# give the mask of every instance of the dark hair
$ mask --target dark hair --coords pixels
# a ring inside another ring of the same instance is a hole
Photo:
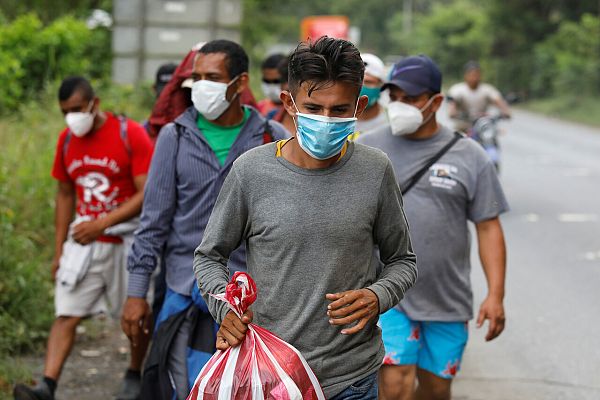
[[[280,53],[276,53],[276,54],[269,55],[262,63],[261,65],[261,69],[273,69],[278,68],[279,63],[286,57],[284,54]]]
[[[356,87],[357,95],[361,89],[364,75],[364,64],[358,50],[351,42],[341,39],[336,39],[325,36],[320,38],[314,43],[310,41],[300,43],[291,55],[289,61],[289,73],[288,77],[290,89],[294,94],[304,82],[309,82],[308,91],[308,96],[315,90],[329,86],[336,82],[344,82]]]
[[[83,96],[85,100],[92,100],[95,96],[93,88],[88,80],[80,76],[71,76],[64,79],[61,84],[59,88],[58,95],[59,101],[65,101],[71,97],[76,91],[80,92]]]
[[[287,83],[288,81],[288,74],[289,58],[287,57],[283,57],[285,58],[281,59],[277,67],[279,73],[281,77],[281,83]]]
[[[481,70],[480,64],[477,61],[471,60],[464,65],[463,69],[464,73],[474,70]]]
[[[208,42],[199,49],[198,53],[206,54],[215,53],[224,53],[226,56],[226,68],[231,79],[245,72],[248,72],[248,67],[249,63],[247,54],[240,45],[232,41],[221,39]]]

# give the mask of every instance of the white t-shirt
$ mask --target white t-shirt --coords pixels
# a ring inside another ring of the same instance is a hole
[[[359,120],[356,122],[356,126],[355,130],[361,134],[359,135],[365,134],[382,127],[388,124],[387,114],[385,108],[381,107],[380,113],[375,117],[368,120]]]
[[[480,83],[476,89],[472,89],[464,82],[453,85],[449,90],[448,94],[455,102],[460,113],[465,113],[468,118],[472,121],[478,118],[487,111],[488,107],[501,98],[501,94],[496,88],[489,84],[485,83]]]

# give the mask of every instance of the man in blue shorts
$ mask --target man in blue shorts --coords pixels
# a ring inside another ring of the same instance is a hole
[[[458,371],[468,336],[468,322],[473,316],[472,294],[470,280],[470,246],[468,220],[475,224],[481,261],[488,283],[488,296],[481,305],[477,320],[478,327],[487,319],[490,326],[485,340],[492,340],[502,332],[505,320],[503,305],[505,274],[505,246],[499,215],[509,209],[493,163],[477,143],[437,123],[436,114],[443,100],[441,92],[441,73],[433,61],[425,56],[406,57],[394,66],[390,79],[381,89],[388,90],[391,102],[388,106],[389,125],[359,138],[358,142],[384,150],[391,159],[404,200],[419,269],[419,279],[400,304],[380,317],[386,354],[379,378],[381,399],[450,399],[451,382]]]

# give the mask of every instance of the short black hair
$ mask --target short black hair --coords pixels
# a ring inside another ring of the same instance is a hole
[[[481,66],[480,65],[477,61],[473,60],[469,61],[463,66],[463,72],[465,73],[474,70],[481,70]]]
[[[84,99],[89,101],[93,99],[95,95],[94,91],[90,83],[86,78],[79,76],[69,76],[63,80],[59,88],[58,95],[59,101],[65,101],[71,97],[74,93],[78,91],[83,95]]]
[[[364,64],[358,50],[351,42],[341,39],[336,39],[325,36],[320,38],[315,42],[310,41],[300,43],[291,55],[289,61],[289,74],[288,78],[290,89],[294,94],[304,82],[309,82],[308,93],[309,97],[314,90],[329,86],[336,82],[344,82],[356,87],[357,97],[362,86],[364,74]]]
[[[219,39],[205,43],[197,52],[202,54],[219,53],[224,53],[226,56],[226,68],[231,79],[245,72],[248,72],[249,62],[247,54],[240,45],[230,40]]]
[[[286,58],[285,54],[280,53],[276,53],[269,56],[263,61],[261,65],[261,69],[273,69],[278,68],[279,64],[282,60]]]
[[[277,67],[279,73],[281,77],[281,83],[288,83],[288,74],[289,58],[287,57],[283,57],[285,58],[281,59]]]

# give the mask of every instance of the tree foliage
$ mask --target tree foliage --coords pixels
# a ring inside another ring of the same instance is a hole
[[[18,105],[27,99],[32,98],[49,82],[59,79],[71,74],[82,74],[92,78],[103,78],[110,75],[110,31],[103,29],[89,30],[83,21],[70,16],[65,16],[55,20],[46,26],[36,14],[30,13],[18,17],[10,23],[0,26],[0,114],[17,109]]]

